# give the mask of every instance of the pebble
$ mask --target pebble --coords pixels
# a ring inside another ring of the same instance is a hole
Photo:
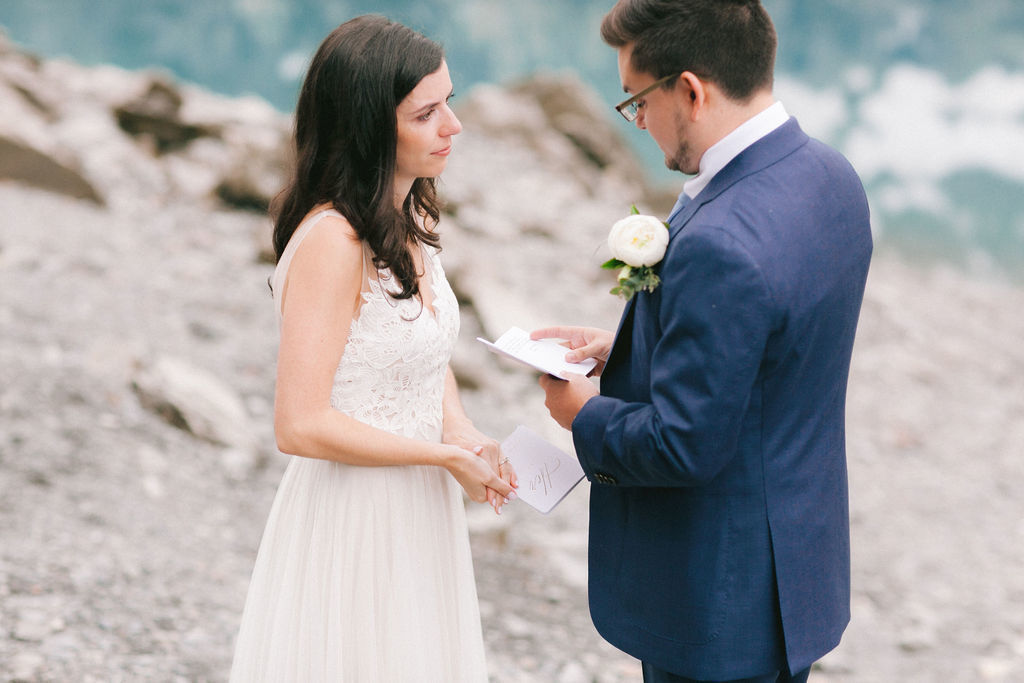
[[[64,622],[59,618],[55,618],[42,610],[24,609],[17,616],[13,635],[16,640],[31,642],[41,642],[49,635],[64,628]]]
[[[37,675],[44,665],[45,661],[41,654],[29,652],[23,652],[13,656],[10,663],[10,681],[29,681],[36,680]]]

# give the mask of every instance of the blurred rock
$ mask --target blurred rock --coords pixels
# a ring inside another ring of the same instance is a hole
[[[187,198],[220,200],[232,206],[264,211],[282,185],[288,172],[287,143],[290,132],[290,119],[257,98],[229,99],[177,82],[161,72],[130,72],[110,66],[88,68],[60,60],[41,62],[17,51],[5,42],[6,50],[0,54],[0,176],[77,197],[124,206],[143,204],[164,205]]]
[[[570,662],[562,668],[558,675],[558,683],[591,683],[594,679],[581,664],[574,662]]]
[[[44,94],[36,94],[33,85],[38,75],[38,64],[18,54],[7,54],[0,61],[0,179],[14,180],[55,192],[100,203],[102,199],[96,189],[83,174],[79,160],[74,153],[54,141],[47,131],[55,115]]]
[[[235,392],[217,377],[180,359],[162,356],[150,364],[140,367],[133,379],[132,386],[144,406],[160,416],[171,425],[189,432],[214,444],[241,449],[250,449],[254,447],[247,413],[243,402]]]
[[[145,136],[153,140],[157,154],[161,154],[182,148],[200,137],[215,136],[218,132],[214,128],[183,122],[180,118],[182,95],[172,83],[162,78],[154,77],[149,83],[148,88],[139,96],[113,109],[118,123],[122,130],[135,137]]]
[[[9,680],[17,682],[22,681],[33,681],[37,680],[38,673],[42,668],[45,663],[44,658],[39,654],[32,652],[22,652],[15,655],[11,663],[10,676]]]
[[[548,125],[563,135],[597,168],[603,171],[611,170],[624,179],[644,178],[645,171],[621,134],[621,121],[609,118],[607,105],[598,98],[594,92],[570,72],[560,74],[542,73],[510,86],[509,91],[514,94],[525,95],[536,101],[544,113]]]
[[[55,617],[47,610],[36,608],[25,608],[18,614],[13,633],[15,639],[28,642],[40,642],[52,634],[64,629],[65,625],[62,619]]]

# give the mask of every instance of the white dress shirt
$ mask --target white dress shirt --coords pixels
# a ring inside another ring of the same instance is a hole
[[[775,130],[788,120],[789,116],[781,102],[776,102],[769,107],[742,124],[707,150],[700,160],[698,174],[683,184],[683,194],[690,198],[695,198],[726,165],[748,147]]]

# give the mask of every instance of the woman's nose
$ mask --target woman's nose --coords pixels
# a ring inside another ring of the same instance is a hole
[[[450,107],[446,107],[446,111],[447,117],[444,125],[441,131],[441,134],[444,138],[458,134],[462,129],[462,125],[452,109]]]

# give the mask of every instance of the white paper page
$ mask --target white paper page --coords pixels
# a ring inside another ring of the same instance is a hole
[[[576,457],[561,450],[525,426],[520,425],[501,444],[502,454],[510,459],[518,477],[519,487],[516,491],[519,498],[542,513],[547,514],[586,476]]]
[[[512,327],[492,343],[478,336],[477,340],[484,344],[493,352],[511,358],[543,372],[562,379],[567,379],[566,375],[570,373],[586,375],[598,364],[594,358],[577,363],[566,362],[564,356],[570,350],[553,339],[531,340],[527,332],[517,327]]]

